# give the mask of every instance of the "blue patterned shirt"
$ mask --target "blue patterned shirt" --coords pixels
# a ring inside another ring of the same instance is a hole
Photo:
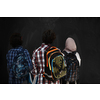
[[[6,56],[7,62],[7,68],[9,72],[9,84],[20,84],[24,82],[24,81],[28,79],[28,77],[24,78],[19,79],[21,80],[14,78],[14,75],[12,69],[10,68],[13,62],[15,56],[17,56],[17,53],[23,49],[23,48],[24,47],[20,46],[9,50]],[[25,49],[24,52],[28,59],[29,70],[32,70],[33,66],[32,65],[32,61],[31,61],[29,53],[27,49]]]

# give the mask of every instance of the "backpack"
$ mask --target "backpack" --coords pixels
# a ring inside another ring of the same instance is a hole
[[[47,48],[44,54],[45,60],[45,72],[43,73],[43,77],[47,79],[48,80],[53,81],[51,82],[55,82],[61,78],[66,75],[67,71],[67,69],[65,63],[63,54],[56,48],[56,47],[52,46],[48,48]]]
[[[28,77],[29,73],[29,68],[27,58],[27,56],[25,56],[24,51],[26,49],[23,49],[17,53],[17,57],[16,55],[14,59],[11,67],[14,74],[14,76],[16,79],[20,79],[26,77]]]
[[[73,82],[79,79],[79,63],[77,59],[75,53],[76,55],[76,52],[68,53],[65,51],[62,52],[66,55],[64,57],[66,61],[67,67],[67,75],[64,77],[63,77],[65,81]]]

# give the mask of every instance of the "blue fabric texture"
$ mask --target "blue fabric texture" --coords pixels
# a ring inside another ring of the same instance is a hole
[[[9,50],[6,56],[7,62],[7,68],[9,72],[9,84],[20,84],[24,82],[26,80],[28,80],[28,77],[23,78],[19,79],[16,79],[14,76],[13,70],[12,70],[11,66],[15,57],[17,56],[18,52],[22,51],[23,49],[23,48],[24,47],[20,46]],[[31,71],[33,67],[32,66],[32,61],[31,61],[29,53],[27,49],[25,49],[24,48],[24,52],[27,57],[27,59],[30,72]]]

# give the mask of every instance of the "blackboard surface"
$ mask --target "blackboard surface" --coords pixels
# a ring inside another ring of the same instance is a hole
[[[7,84],[8,82],[7,66],[6,63],[7,63],[6,59],[6,55],[9,49],[11,49],[11,47],[9,44],[9,37],[10,37],[12,33],[17,32],[21,33],[23,38],[23,47],[27,49],[28,49],[29,52],[31,57],[32,57],[32,53],[34,49],[41,45],[42,41],[42,34],[45,30],[49,29],[53,30],[56,34],[56,39],[53,44],[62,50],[64,49],[65,43],[66,38],[70,36],[74,39],[77,45],[78,51],[81,57],[82,63],[82,65],[80,69],[80,83],[85,84],[100,84],[100,42],[100,18],[92,18],[86,17],[88,18],[83,17],[77,18],[79,17],[8,17],[10,18],[5,17],[1,17],[0,20],[0,62],[0,83],[3,84]]]

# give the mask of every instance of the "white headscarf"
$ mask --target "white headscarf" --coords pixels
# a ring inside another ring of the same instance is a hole
[[[73,40],[70,36],[69,38],[67,38],[65,43],[65,47],[64,51],[69,52],[67,51],[71,51],[72,52],[77,50],[76,44],[74,40],[74,38]]]
[[[65,47],[63,51],[66,51],[68,53],[73,52],[77,50],[77,47],[75,42],[74,39],[73,40],[70,36],[69,38],[67,38],[65,43]],[[79,62],[79,66],[81,66],[81,60],[80,56],[78,52],[75,53],[77,54],[75,54]]]

